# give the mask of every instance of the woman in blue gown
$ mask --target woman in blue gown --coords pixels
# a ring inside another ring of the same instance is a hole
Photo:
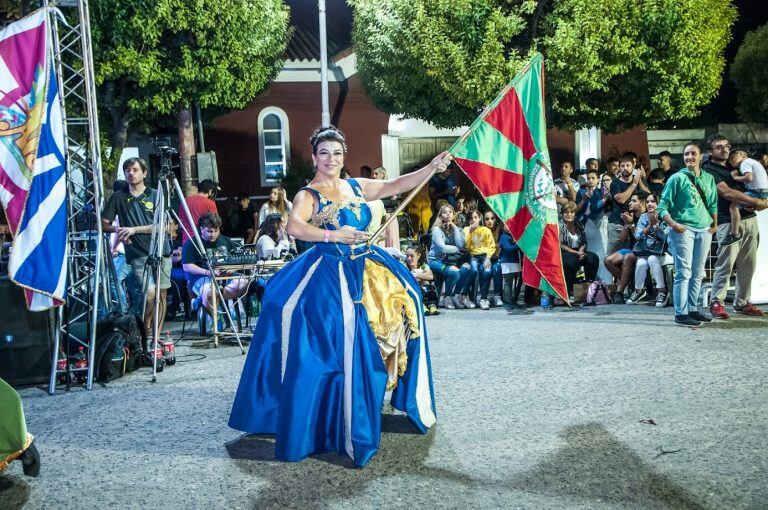
[[[315,245],[276,274],[267,283],[258,320],[230,416],[229,426],[244,432],[276,434],[276,457],[289,461],[299,461],[312,454],[333,451],[349,455],[357,466],[364,466],[376,453],[380,441],[382,408],[386,392],[392,389],[391,406],[406,413],[416,428],[424,434],[436,421],[427,336],[419,287],[407,268],[377,246],[366,247],[368,236],[365,230],[372,216],[366,202],[406,192],[424,180],[433,171],[443,172],[452,158],[446,151],[420,170],[388,181],[365,179],[340,179],[346,148],[343,133],[334,127],[318,128],[310,139],[316,173],[310,185],[297,192],[287,226],[290,235]]]

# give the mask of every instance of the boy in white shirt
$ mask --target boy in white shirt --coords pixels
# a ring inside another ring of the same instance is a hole
[[[764,199],[768,198],[768,174],[761,163],[753,159],[749,158],[747,152],[740,149],[736,149],[731,152],[729,156],[729,163],[734,169],[732,173],[733,179],[737,182],[744,184],[746,189],[745,194],[758,199]],[[731,202],[729,209],[731,220],[731,230],[721,244],[727,246],[739,241],[742,237],[740,230],[740,206]]]

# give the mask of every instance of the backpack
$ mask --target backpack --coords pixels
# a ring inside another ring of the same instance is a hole
[[[608,304],[610,303],[609,291],[605,283],[600,280],[595,280],[589,285],[584,306],[592,306]]]
[[[126,342],[126,338],[122,332],[118,331],[112,331],[103,336],[98,337],[94,362],[94,380],[101,382],[109,382],[122,376],[126,372],[128,352],[125,346]]]
[[[97,332],[98,338],[105,338],[112,333],[118,333],[123,336],[126,360],[124,360],[125,372],[131,372],[142,367],[141,353],[146,351],[147,337],[142,320],[131,314],[111,313],[99,320]]]

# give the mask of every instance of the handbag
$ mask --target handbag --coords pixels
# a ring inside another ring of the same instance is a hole
[[[587,291],[586,298],[582,306],[593,306],[606,304],[610,304],[610,297],[608,288],[604,282],[600,280],[595,280],[589,284]]]
[[[652,255],[661,256],[665,254],[667,247],[667,242],[666,235],[660,230],[656,230],[655,232],[646,236],[642,239],[638,240],[633,247],[632,251],[636,256],[643,257]]]
[[[442,262],[446,265],[460,267],[465,263],[469,263],[469,256],[467,252],[459,251],[455,253],[444,254]]]

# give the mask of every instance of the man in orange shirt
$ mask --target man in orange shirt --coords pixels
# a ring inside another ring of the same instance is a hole
[[[219,188],[216,182],[208,179],[201,181],[198,185],[198,190],[197,194],[186,198],[186,202],[195,225],[197,225],[200,218],[206,213],[218,214],[216,203],[214,202],[213,198]],[[190,225],[182,206],[180,205],[178,213],[182,227],[182,243],[186,242],[192,234]]]

